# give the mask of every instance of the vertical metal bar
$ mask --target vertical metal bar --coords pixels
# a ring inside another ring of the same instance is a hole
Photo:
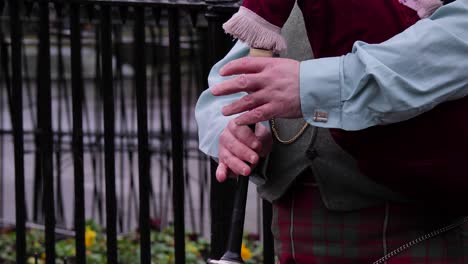
[[[184,140],[184,162],[187,166],[184,167],[185,173],[185,186],[189,212],[191,227],[191,232],[196,233],[195,212],[193,194],[191,186],[190,177],[190,169],[188,165],[190,157],[189,142],[190,138],[186,137]],[[195,47],[193,39],[193,31],[188,27],[187,32],[189,39],[189,53],[188,57],[191,58],[191,63],[188,63],[188,70],[186,74],[186,81],[184,86],[185,90],[183,92],[185,98],[184,107],[194,108],[191,103],[192,103],[192,92],[193,78],[194,72],[193,68],[195,60]],[[194,111],[185,111],[185,115],[183,121],[184,124],[183,131],[191,131],[191,115]]]
[[[34,173],[34,195],[33,202],[34,200],[33,215],[33,220],[37,222],[38,221],[44,221],[44,206],[43,208],[44,201],[43,197],[44,189],[44,181],[42,176],[41,159],[41,154],[40,141],[41,139],[39,122],[40,112],[40,104],[36,102],[36,108],[37,122],[36,127],[34,127],[36,133],[34,135],[35,150]],[[38,58],[36,61],[36,78],[35,82],[37,86],[36,89],[36,98],[37,102],[40,102],[40,94],[38,91],[40,86],[41,78],[37,77],[40,76],[41,65],[40,64],[41,62]],[[40,44],[37,44],[37,53],[40,54]],[[31,1],[26,1],[25,4],[30,2]]]
[[[0,30],[0,65],[1,63],[0,72],[0,112],[0,129],[2,132],[0,135],[0,217],[3,218],[4,216],[4,206],[3,208],[4,202],[3,186],[4,172],[4,144],[5,138],[8,135],[2,131],[5,130],[6,132],[6,127],[4,127],[4,116],[8,112],[4,111],[3,104],[8,96],[9,92],[7,90],[6,98],[4,98],[4,89],[2,84],[5,84],[5,91],[7,86],[5,76],[2,75],[3,65],[7,64],[9,69],[10,65],[9,64],[10,60],[5,60],[3,59],[5,55],[8,51],[4,44],[5,38],[3,34],[3,30]],[[1,1],[0,6],[0,12],[3,12],[3,10],[5,3]]]
[[[168,139],[168,132],[166,128],[166,110],[164,106],[164,102],[166,97],[164,82],[163,80],[164,76],[164,65],[166,64],[165,59],[163,45],[163,26],[158,22],[158,37],[157,42],[158,44],[157,55],[160,60],[159,64],[155,57],[155,61],[157,66],[157,82],[159,106],[159,121],[162,141],[161,146],[165,146]],[[171,154],[169,149],[166,147],[161,148],[161,156],[159,165],[161,169],[160,178],[160,216],[162,224],[168,222],[170,196],[167,194],[172,191],[170,164]],[[159,10],[155,12],[158,14]]]
[[[55,131],[56,140],[55,145],[55,155],[56,177],[56,192],[55,196],[57,201],[56,210],[56,220],[59,225],[65,225],[65,221],[62,188],[62,173],[61,169],[62,165],[62,143],[63,139],[62,116],[64,113],[62,106],[62,100],[66,102],[67,98],[64,95],[67,88],[66,83],[64,67],[64,61],[62,47],[63,49],[63,39],[62,34],[63,28],[62,3],[56,3],[55,7],[57,15],[55,24],[57,31],[57,60],[57,87],[56,87],[58,94],[57,107],[57,116],[55,120],[57,120],[57,126]]]
[[[199,222],[199,226],[200,234],[205,235],[205,191],[203,190],[209,189],[208,184],[208,178],[209,172],[207,168],[208,168],[208,160],[204,154],[200,152],[196,154],[198,154],[198,162],[199,184],[199,203],[200,209]]]
[[[153,26],[151,29],[153,44],[153,54],[152,63],[154,68],[155,68],[151,78],[153,84],[151,85],[152,91],[156,90],[157,93],[151,93],[150,98],[150,102],[159,102],[157,107],[150,107],[153,113],[157,111],[159,114],[158,118],[150,118],[150,120],[159,120],[160,141],[161,140],[160,146],[162,146],[166,139],[166,131],[165,127],[163,102],[164,98],[163,91],[164,90],[162,78],[162,68],[165,63],[161,51],[161,26],[157,23],[158,33],[156,33]],[[159,178],[159,205],[158,216],[162,224],[165,219],[165,215],[166,208],[164,208],[166,195],[164,195],[164,190],[169,191],[164,187],[165,172],[167,171],[166,166],[167,154],[166,156],[167,149],[162,149],[161,154],[158,158],[158,165],[160,169]],[[157,14],[158,10],[153,12]],[[156,127],[152,127],[153,129],[157,129]]]
[[[32,84],[31,86],[32,79],[29,68],[28,64],[30,63],[28,59],[26,55],[25,56],[26,50],[24,46],[22,47],[23,53],[23,70],[24,74],[23,78],[25,81],[24,83],[27,100],[27,104],[31,106],[33,106],[34,102],[32,90]],[[31,124],[32,127],[36,127],[37,123],[36,121],[36,117],[34,111],[34,107],[29,107],[31,109],[29,109]]]
[[[148,127],[149,131],[154,130],[154,112],[156,111],[155,100],[155,91],[156,93],[155,84],[156,76],[154,67],[155,67],[153,62],[155,55],[150,56],[146,55],[150,58],[150,65],[151,71],[148,90],[149,95],[148,96],[149,101],[148,104]],[[152,161],[153,151],[150,147],[149,156],[150,154],[149,160],[150,182],[150,207],[152,204],[152,211],[155,218],[159,216],[158,207],[158,203],[153,185],[151,173],[152,167]],[[154,55],[155,54],[157,47],[156,48],[154,27],[155,26],[151,25],[146,29],[149,29],[151,47],[150,49]],[[151,214],[151,207],[150,209],[150,216]],[[151,137],[149,140],[151,141]]]
[[[5,134],[1,134],[0,137],[0,218],[4,219],[4,174],[4,167],[5,161],[4,163],[5,158],[4,151],[4,144],[5,138],[8,136]],[[2,105],[5,99],[4,98],[4,91],[2,86],[1,85],[2,83],[0,82],[0,103],[1,101],[0,108],[0,130],[4,130],[4,112],[3,105]],[[0,57],[3,56],[1,48],[0,49]],[[0,37],[3,38],[3,34],[1,34]],[[1,70],[0,73],[1,75]]]
[[[148,125],[150,130],[152,130],[156,127],[154,125],[155,117],[154,115],[156,111],[156,89],[155,89],[157,73],[156,71],[157,63],[157,48],[158,48],[157,44],[155,28],[157,26],[148,26],[149,30],[151,42],[151,61],[150,65],[151,70],[149,88],[149,123]]]
[[[132,217],[131,209],[134,208],[135,212],[134,216],[136,221],[139,222],[139,200],[138,195],[136,191],[135,177],[134,170],[133,170],[135,162],[138,162],[138,160],[134,159],[134,154],[135,154],[133,150],[129,149],[128,151],[129,159],[129,165],[132,170],[130,170],[130,185],[128,197],[129,197],[128,202],[129,210],[128,216],[129,224],[131,223]],[[135,100],[130,101],[129,120],[129,131],[133,132],[137,130],[137,106]],[[136,98],[136,89],[131,89],[131,98]],[[120,9],[123,10],[123,8]],[[133,207],[132,205],[133,202]]]
[[[95,102],[93,111],[94,115],[94,128],[96,132],[94,139],[94,150],[91,154],[93,177],[93,192],[92,201],[94,201],[92,209],[92,216],[94,219],[96,210],[98,215],[98,221],[100,224],[104,224],[103,215],[104,215],[103,210],[102,184],[102,158],[101,145],[102,135],[101,127],[102,121],[102,107],[100,103],[102,99],[102,77],[101,70],[102,72],[101,57],[102,57],[101,50],[101,29],[99,24],[95,24],[95,54],[95,77],[94,82],[95,86],[94,97]],[[94,6],[89,4],[88,9],[90,13],[94,12]],[[91,130],[91,123],[89,127]]]
[[[40,141],[40,134],[35,132],[34,137],[34,143],[35,147],[34,158],[34,177],[33,212],[33,220],[37,222],[38,221],[43,221],[44,216],[43,201],[43,186],[44,184],[41,172],[41,164]],[[40,77],[40,61],[36,59],[36,78],[35,82],[36,86],[36,99],[38,103],[40,101],[38,89],[40,80],[39,75]],[[35,131],[40,131],[39,122],[39,111],[40,105],[36,102],[36,108],[35,112],[37,116],[36,120],[37,120],[35,127],[34,126]],[[39,53],[39,44],[36,51]],[[24,3],[28,3],[28,1]]]
[[[205,89],[208,85],[206,81],[206,76],[208,76],[207,48],[197,48],[196,58],[195,75],[196,80],[195,83],[195,96],[199,96],[200,92]],[[208,186],[208,177],[209,173],[207,168],[208,162],[207,156],[199,151],[196,153],[198,161],[199,187],[200,190],[205,190]],[[205,192],[199,191],[199,197],[200,211],[202,212],[199,216],[199,229],[201,234],[205,234]],[[207,29],[199,27],[201,28],[197,28],[197,32],[198,40],[195,45],[199,45],[199,47],[208,47],[207,39],[206,35]],[[199,142],[197,137],[196,141],[198,146]]]
[[[263,200],[262,207],[263,230],[263,252],[264,264],[274,264],[274,243],[273,236],[271,228],[272,220],[272,204],[265,200]]]
[[[135,12],[136,18],[134,32],[135,48],[134,52],[135,64],[135,85],[137,105],[138,139],[138,154],[139,176],[139,192],[140,214],[139,218],[140,232],[140,242],[141,264],[147,264],[151,263],[150,233],[149,190],[151,182],[150,180],[149,161],[150,155],[149,150],[148,127],[147,89],[146,78],[145,25],[145,11],[144,7],[136,7]]]
[[[180,63],[180,46],[179,11],[176,7],[169,10],[169,36],[170,70],[171,90],[170,88],[171,122],[172,152],[173,192],[174,222],[175,230],[175,264],[185,264],[185,245],[184,236],[185,232],[184,215],[184,200],[183,149],[182,116],[181,93],[181,82],[180,78],[181,74]]]
[[[76,235],[75,234],[76,263],[85,264],[86,260],[85,235],[85,219],[84,186],[83,139],[83,120],[82,113],[83,91],[82,58],[81,49],[82,51],[80,16],[80,5],[76,3],[70,4],[71,52],[72,87],[73,115],[73,148],[74,170],[74,186],[75,198],[74,202],[75,214],[75,220],[74,224]]]
[[[40,141],[40,135],[36,132],[34,135],[34,143],[35,147],[34,154],[34,192],[33,196],[34,201],[33,210],[33,221],[43,221],[44,214],[43,211],[43,180],[41,172],[41,164]],[[39,105],[38,103],[36,109],[37,118],[39,119]],[[39,130],[39,121],[38,119],[35,129],[37,131]],[[36,97],[38,102],[39,97],[38,92]]]
[[[120,111],[118,120],[118,124],[120,124],[118,131],[122,134],[119,138],[119,144],[118,148],[120,148],[119,159],[119,167],[118,171],[120,182],[119,188],[120,196],[118,201],[121,205],[117,212],[118,222],[118,229],[122,231],[124,222],[125,211],[124,207],[125,201],[125,195],[123,195],[125,192],[125,176],[126,178],[125,161],[124,148],[127,140],[125,136],[123,135],[127,133],[126,102],[127,98],[125,94],[123,72],[123,68],[121,51],[122,39],[122,25],[114,25],[114,41],[115,53],[116,75],[115,79],[118,83],[116,86],[118,90],[116,95],[121,104],[119,105]]]
[[[38,94],[39,100],[39,113],[40,153],[40,161],[42,178],[44,179],[44,198],[45,220],[46,226],[45,230],[46,250],[46,264],[55,264],[55,212],[53,180],[53,159],[52,146],[53,142],[52,138],[51,97],[51,82],[50,51],[49,13],[49,8],[48,1],[44,0],[40,2],[40,8],[39,61],[40,67],[38,76],[39,80]]]
[[[107,263],[117,263],[117,250],[116,229],[117,225],[116,216],[116,201],[115,178],[115,146],[114,142],[115,136],[115,124],[113,78],[112,57],[112,38],[111,15],[111,7],[107,5],[101,5],[101,25],[102,71],[102,83],[104,107],[104,125],[105,157],[106,201],[106,222],[107,244]]]
[[[24,171],[24,149],[22,103],[22,65],[21,67],[22,51],[21,47],[22,39],[22,28],[19,11],[19,5],[23,2],[19,0],[13,0],[9,2],[10,8],[11,43],[12,65],[12,87],[13,109],[12,115],[13,115],[14,142],[15,170],[15,185],[16,217],[16,263],[21,264],[26,263],[26,250],[25,227],[26,217]]]
[[[0,31],[0,42],[1,58],[0,56],[1,62],[1,70],[3,74],[3,80],[5,84],[5,88],[7,95],[7,100],[8,106],[7,106],[10,113],[14,112],[13,108],[12,97],[12,91],[11,84],[12,82],[10,74],[10,64],[9,43],[7,43],[6,38],[3,34],[3,31]],[[10,114],[10,123],[13,124],[13,116],[14,115]]]
[[[128,200],[127,204],[128,208],[127,212],[127,226],[129,229],[132,222],[132,208],[135,211],[133,216],[135,217],[138,222],[138,216],[139,212],[138,205],[139,207],[135,184],[135,177],[133,167],[134,169],[134,150],[130,149],[127,150],[127,151],[129,163],[129,169],[130,167],[129,175],[130,181],[128,191]],[[133,97],[137,97],[135,93]],[[130,141],[132,140],[131,138]]]

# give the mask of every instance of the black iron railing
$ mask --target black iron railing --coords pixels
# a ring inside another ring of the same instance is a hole
[[[209,173],[209,159],[197,151],[197,141],[192,112],[198,93],[207,86],[205,81],[210,67],[223,56],[234,42],[222,32],[221,26],[238,8],[239,2],[225,0],[187,1],[173,0],[12,0],[0,1],[1,23],[1,48],[0,103],[5,104],[0,106],[0,195],[4,198],[3,180],[13,176],[3,172],[8,161],[14,161],[16,256],[16,263],[26,263],[26,221],[44,223],[46,244],[45,255],[46,263],[56,263],[55,247],[57,227],[67,227],[70,223],[66,216],[71,214],[71,224],[76,241],[76,257],[73,263],[86,263],[85,219],[92,216],[105,226],[107,241],[107,263],[117,263],[117,235],[135,223],[140,231],[140,263],[151,263],[150,218],[156,216],[164,223],[173,222],[175,233],[175,264],[185,263],[185,243],[184,238],[186,222],[194,232],[205,233],[204,223],[209,222],[204,213],[208,199],[211,209],[211,258],[219,258],[224,251],[230,222],[235,182],[219,184]],[[265,234],[265,263],[273,263],[271,237]],[[14,158],[7,159],[4,142],[13,137]],[[69,179],[72,174],[72,189],[67,190],[62,187],[63,182]],[[199,201],[200,214],[194,213],[194,200]],[[196,169],[198,187],[194,185],[191,179]],[[87,192],[84,185],[92,182],[92,191]],[[264,219],[269,219],[270,210],[266,210]],[[28,177],[33,179],[30,187],[27,183]],[[122,198],[124,193],[128,194],[128,201]],[[195,195],[192,191],[195,186],[199,191]],[[67,211],[67,203],[74,208]],[[267,230],[270,222],[265,221]]]

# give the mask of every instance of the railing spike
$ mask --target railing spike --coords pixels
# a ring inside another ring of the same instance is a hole
[[[152,13],[153,11],[153,15],[156,25],[158,26],[160,25],[161,15],[161,9],[157,8],[153,8]]]
[[[32,1],[29,0],[24,2],[25,10],[26,14],[24,14],[28,17],[30,17],[32,14],[34,9],[35,3]]]
[[[5,0],[0,0],[0,14],[3,14],[3,12],[5,5]]]
[[[95,8],[96,7],[92,4],[88,5],[86,5],[86,13],[90,22],[94,20],[96,11]]]
[[[196,11],[191,11],[189,15],[190,15],[190,17],[192,25],[194,28],[197,27],[198,19],[198,12]]]
[[[119,9],[120,17],[123,24],[125,24],[127,20],[128,17],[128,13],[129,11],[127,6],[120,6]]]
[[[61,2],[54,2],[54,6],[56,14],[58,18],[63,18],[63,3]]]

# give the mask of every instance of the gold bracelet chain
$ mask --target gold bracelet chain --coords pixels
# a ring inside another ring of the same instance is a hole
[[[283,144],[291,144],[295,142],[306,130],[307,126],[308,128],[308,124],[306,121],[305,123],[301,129],[290,139],[288,140],[284,140],[280,138],[277,128],[276,129],[275,118],[271,119],[271,126],[273,134],[278,141]]]

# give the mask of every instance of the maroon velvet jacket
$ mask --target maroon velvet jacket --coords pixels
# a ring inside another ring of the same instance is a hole
[[[468,97],[459,100],[441,104],[432,110],[410,120],[390,125],[372,127],[359,131],[345,131],[337,129],[330,129],[336,142],[356,158],[362,171],[376,181],[414,198],[421,198],[425,201],[462,202],[468,186]],[[407,28],[419,20],[417,13],[397,0],[297,0],[303,13],[309,40],[316,58],[343,55],[351,51],[353,43],[357,40],[373,43],[383,42]],[[245,0],[243,6],[268,19],[269,22],[281,28],[288,17],[294,3],[294,0]]]

